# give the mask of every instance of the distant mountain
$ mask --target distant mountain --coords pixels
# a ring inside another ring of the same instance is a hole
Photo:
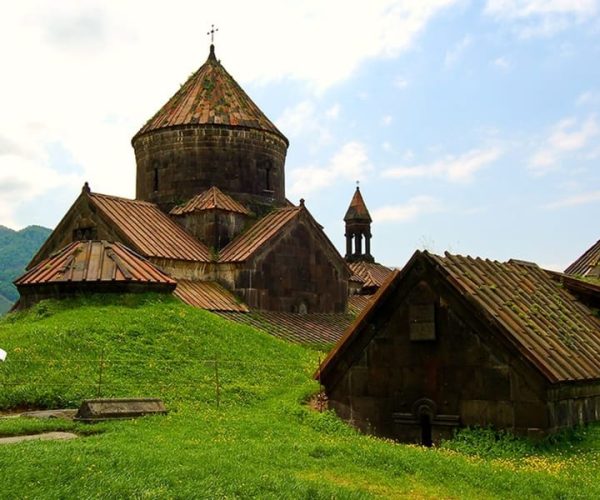
[[[50,234],[52,229],[39,226],[29,226],[19,231],[16,231],[0,225],[0,314],[5,313],[18,298],[18,293],[12,282],[16,278],[24,272],[25,267]]]

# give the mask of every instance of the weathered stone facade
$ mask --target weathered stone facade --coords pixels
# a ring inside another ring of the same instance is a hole
[[[188,232],[209,247],[212,251],[217,252],[223,248],[247,227],[251,224],[254,220],[243,214],[217,209],[186,213],[180,216],[171,216],[174,220]]]
[[[405,442],[431,444],[450,437],[457,426],[491,426],[526,435],[542,435],[575,425],[600,420],[600,382],[596,380],[553,382],[520,353],[507,336],[498,334],[497,328],[471,306],[434,267],[418,261],[397,280],[397,286],[373,306],[363,323],[356,326],[355,335],[346,345],[338,346],[321,375],[331,407],[342,417],[364,431]]]
[[[241,298],[251,308],[276,311],[300,313],[326,313],[345,312],[347,301],[349,272],[340,256],[331,245],[306,217],[298,217],[281,230],[275,239],[264,244],[261,249],[243,263],[220,265],[218,279]]]
[[[137,165],[136,198],[157,203],[165,212],[215,185],[246,205],[258,214],[263,214],[274,206],[283,206],[285,202],[285,183],[284,166],[288,143],[280,136],[268,131],[212,125],[201,125],[156,130],[134,138],[132,142],[134,147]]]

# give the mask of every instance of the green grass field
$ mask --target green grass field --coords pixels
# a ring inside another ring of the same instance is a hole
[[[394,443],[358,434],[330,413],[317,413],[304,403],[318,388],[311,376],[321,352],[284,342],[252,329],[188,307],[170,298],[123,296],[104,304],[97,298],[66,303],[44,302],[29,312],[10,315],[0,322],[0,346],[10,353],[5,364],[0,364],[0,409],[76,407],[82,399],[97,396],[163,397],[170,411],[169,416],[87,425],[64,421],[0,418],[0,435],[5,436],[53,430],[74,430],[82,438],[63,442],[28,442],[0,446],[0,498],[250,498],[395,498],[399,497],[490,498],[600,498],[600,426],[593,426],[560,437],[557,441],[535,444],[486,431],[468,431],[439,448],[427,449]]]

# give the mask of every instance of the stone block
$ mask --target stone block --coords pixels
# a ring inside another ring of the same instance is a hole
[[[167,412],[162,400],[153,398],[141,398],[133,399],[126,398],[122,399],[92,399],[83,401],[75,417],[75,420],[87,422],[101,421],[115,419],[129,419],[149,415],[165,415]]]

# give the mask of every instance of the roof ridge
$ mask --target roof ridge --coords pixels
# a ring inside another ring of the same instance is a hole
[[[159,208],[155,203],[149,201],[129,198],[119,196],[100,193],[94,192],[90,192],[88,196],[95,197],[100,197],[112,199],[127,202],[150,205]]]
[[[171,215],[179,215],[206,210],[219,209],[227,211],[240,213],[248,216],[250,212],[246,207],[231,196],[213,185],[209,188],[195,195],[185,202],[172,208],[169,213]]]

